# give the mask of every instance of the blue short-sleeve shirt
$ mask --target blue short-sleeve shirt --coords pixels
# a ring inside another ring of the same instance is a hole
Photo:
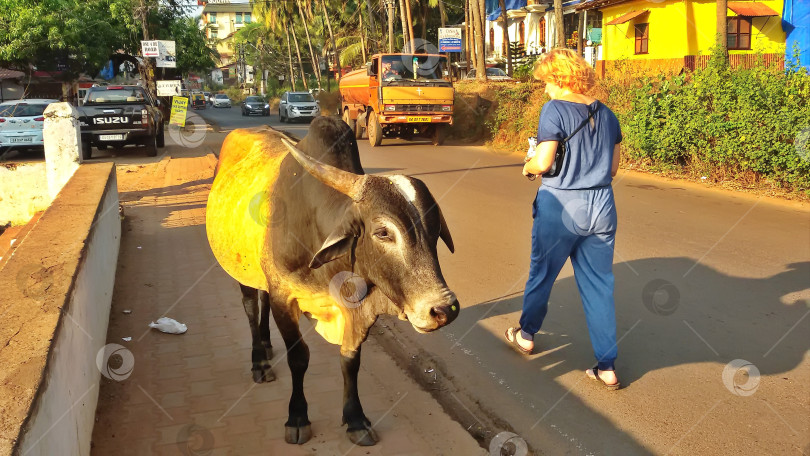
[[[560,189],[587,189],[608,186],[612,182],[611,170],[614,147],[623,140],[617,117],[608,107],[597,101],[589,105],[561,100],[551,100],[543,106],[539,121],[537,136],[538,143],[545,141],[561,141],[573,132],[589,116],[589,110],[596,110],[593,120],[587,124],[567,142],[567,151],[560,173],[555,177],[542,177],[542,185]]]

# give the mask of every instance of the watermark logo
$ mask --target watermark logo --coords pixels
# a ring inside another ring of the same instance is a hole
[[[18,272],[16,278],[16,283],[18,288],[25,297],[32,299],[38,302],[42,302],[48,289],[53,285],[53,280],[52,273],[41,265],[35,264],[26,264]]]
[[[126,380],[132,373],[134,369],[134,356],[128,349],[118,344],[107,344],[98,351],[96,359],[96,365],[103,376],[111,380],[118,381]]]
[[[663,279],[654,279],[646,284],[642,291],[642,301],[645,307],[651,312],[657,315],[667,316],[673,314],[678,308],[680,301],[680,292],[673,284]]]
[[[724,368],[722,374],[722,380],[727,389],[733,394],[739,396],[749,396],[755,393],[760,383],[760,373],[757,367],[748,361],[741,359],[735,359],[727,364]]]
[[[286,205],[280,200],[271,206],[270,201],[270,197],[266,191],[262,191],[255,194],[251,199],[248,205],[248,211],[249,215],[254,222],[263,227],[266,227],[271,224],[275,226],[279,225],[286,219],[287,213]]]
[[[575,199],[565,203],[562,213],[562,221],[567,230],[574,234],[581,236],[589,234],[589,228],[591,217],[591,210],[590,206],[585,200],[579,199]]]
[[[416,74],[423,77],[431,77],[434,73],[439,62],[439,52],[436,46],[432,42],[419,38],[415,38],[412,42],[411,52],[420,52],[416,55],[410,54],[402,54],[401,61],[403,67]],[[428,55],[421,55],[423,53]]]
[[[169,126],[169,136],[177,145],[188,148],[195,148],[202,145],[207,135],[208,126],[204,119],[196,113],[191,112],[187,115],[185,127],[180,128]]]
[[[800,158],[806,162],[810,162],[810,126],[802,130],[798,133],[796,138],[794,142],[794,146],[796,151]]]
[[[214,444],[214,437],[210,430],[202,426],[193,423],[185,426],[178,432],[176,444],[182,455],[187,456],[207,456],[211,454]]]
[[[491,441],[489,447],[489,452],[490,456],[526,456],[528,453],[528,446],[523,438],[514,433],[505,431],[496,435]]]
[[[343,271],[336,274],[330,282],[329,288],[331,296],[345,307],[351,309],[359,307],[365,298],[368,290],[367,285],[364,279],[355,273],[347,271]]]

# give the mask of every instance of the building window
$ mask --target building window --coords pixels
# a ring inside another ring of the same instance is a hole
[[[217,18],[216,13],[209,13],[208,15],[209,19],[209,23],[214,24],[218,23],[217,22]]]
[[[540,45],[545,47],[546,43],[546,22],[545,18],[541,18],[538,25],[538,37]]]
[[[727,30],[727,48],[730,50],[751,50],[751,18],[747,17],[736,16],[727,18],[728,29]]]
[[[648,34],[649,28],[647,23],[642,24],[635,24],[635,54],[648,54]]]
[[[241,12],[237,12],[236,15],[236,24],[242,24],[243,20],[242,14]]]
[[[228,68],[224,68],[223,70],[222,68],[222,75],[223,79],[228,79],[229,77],[229,70]]]
[[[209,35],[211,39],[217,39],[218,37],[218,29],[216,28],[209,28]]]
[[[244,16],[244,22],[247,24],[251,23],[251,13],[249,12],[247,12],[243,14]]]
[[[602,12],[600,11],[589,10],[587,13],[587,22],[585,25],[586,30],[594,28],[598,29],[602,28]]]
[[[489,50],[490,52],[494,52],[494,43],[495,37],[494,28],[490,28],[489,33]]]
[[[520,21],[518,28],[519,40],[520,45],[523,46],[525,45],[525,28],[524,21]]]

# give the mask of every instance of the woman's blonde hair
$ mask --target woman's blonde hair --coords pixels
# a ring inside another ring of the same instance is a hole
[[[533,76],[537,79],[548,83],[552,83],[562,88],[566,88],[577,93],[586,93],[594,86],[596,74],[593,68],[581,57],[575,52],[569,49],[555,49],[543,55],[534,65]]]

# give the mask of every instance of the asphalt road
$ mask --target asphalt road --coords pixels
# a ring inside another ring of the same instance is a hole
[[[538,184],[520,176],[520,157],[500,155],[482,147],[455,145],[435,147],[425,142],[387,141],[373,150],[365,139],[359,143],[362,162],[368,173],[411,175],[425,181],[440,204],[457,246],[455,255],[440,245],[440,260],[446,279],[459,298],[463,309],[455,323],[434,334],[418,335],[404,322],[395,323],[410,350],[422,350],[439,364],[453,393],[446,403],[476,401],[476,408],[461,407],[458,416],[465,428],[496,419],[504,428],[487,431],[513,430],[539,454],[810,454],[810,255],[810,207],[705,187],[621,170],[614,183],[619,216],[615,263],[619,361],[616,368],[624,389],[607,393],[582,373],[594,363],[581,304],[570,264],[565,266],[554,288],[544,331],[535,341],[541,352],[526,360],[505,345],[502,332],[518,320],[528,270],[532,200]],[[241,126],[273,125],[303,137],[308,124],[279,124],[277,116],[242,118],[239,109],[209,109],[197,113],[217,125],[193,127],[183,137],[171,138],[171,156],[217,152],[226,132]],[[142,161],[136,151],[117,156],[98,159]]]

